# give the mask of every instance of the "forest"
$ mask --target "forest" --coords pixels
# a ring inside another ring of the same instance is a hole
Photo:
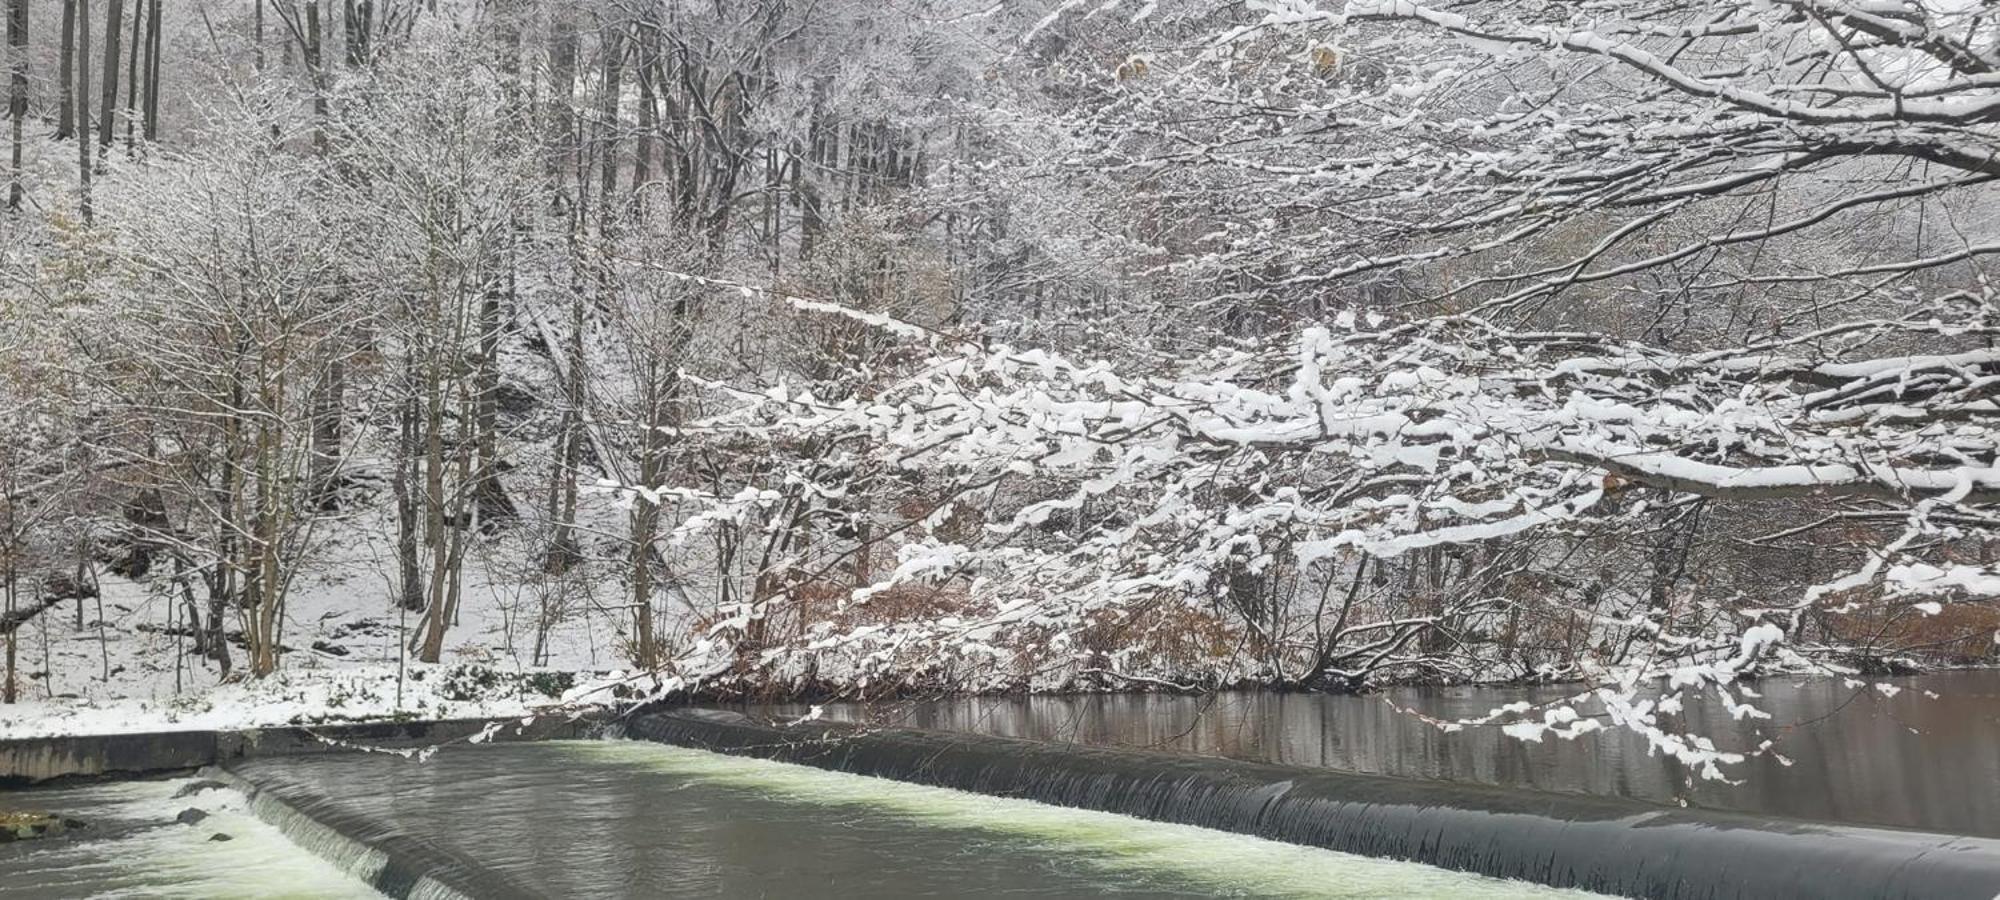
[[[1754,674],[1806,673],[1853,678],[1994,662],[2000,636],[2000,290],[1985,267],[2000,247],[2000,11],[1991,0],[1766,0],[1757,3],[1295,0],[7,0],[7,190],[0,226],[0,700],[27,710],[249,704],[282,694],[327,716],[423,691],[436,703],[510,692],[549,704],[670,696],[856,697],[925,692],[1179,690],[1248,685],[1347,692],[1404,684],[1569,684],[1566,701],[1503,708],[1478,721],[1530,740],[1622,727],[1697,767],[1730,761],[1674,715],[1696,695],[1756,718]]]

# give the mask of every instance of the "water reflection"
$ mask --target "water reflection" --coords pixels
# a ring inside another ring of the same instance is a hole
[[[1978,670],[1892,679],[1893,697],[1869,684],[1855,687],[1827,678],[1773,680],[1758,684],[1758,706],[1773,715],[1765,722],[1733,720],[1719,704],[1689,704],[1684,727],[1717,738],[1722,749],[1744,750],[1772,740],[1776,754],[1757,757],[1726,772],[1737,784],[1699,779],[1670,757],[1649,752],[1644,740],[1620,730],[1530,744],[1482,727],[1449,734],[1395,708],[1398,704],[1444,720],[1473,717],[1515,700],[1541,701],[1566,693],[1556,689],[1437,688],[1400,690],[1362,697],[1268,692],[1228,692],[1200,697],[1137,694],[1006,697],[827,705],[824,714],[837,720],[1184,752],[1382,774],[1630,797],[1649,801],[2000,837],[2000,672]],[[759,711],[779,715],[803,715],[804,706],[774,706]]]

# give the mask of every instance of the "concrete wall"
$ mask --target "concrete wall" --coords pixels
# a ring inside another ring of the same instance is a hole
[[[315,726],[291,726],[238,730],[207,730],[30,738],[0,740],[0,787],[16,787],[60,778],[129,775],[192,769],[250,757],[341,751],[343,744],[389,747],[425,746],[463,740],[482,731],[491,722],[503,723],[491,740],[504,741],[595,737],[601,726],[595,717],[572,719],[548,716],[524,725],[517,719],[462,719],[416,722],[345,723]]]

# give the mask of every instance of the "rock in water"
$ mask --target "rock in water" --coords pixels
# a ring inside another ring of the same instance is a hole
[[[182,824],[192,826],[208,818],[209,814],[202,810],[195,808],[189,808],[184,810],[176,817],[176,821]]]
[[[189,783],[183,786],[174,794],[172,799],[181,799],[201,793],[208,790],[217,790],[226,788],[225,784],[217,781],[206,779],[201,779]]]
[[[34,812],[0,812],[0,843],[62,835],[71,827],[79,824],[48,813]]]
[[[224,842],[233,840],[232,836],[225,833],[214,833],[207,840],[211,842]]]

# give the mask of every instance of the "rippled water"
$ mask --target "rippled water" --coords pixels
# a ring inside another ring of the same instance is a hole
[[[1793,817],[2000,837],[2000,671],[1968,671],[1848,684],[1838,679],[1772,679],[1756,685],[1770,721],[1739,722],[1711,705],[1691,704],[1682,727],[1720,736],[1723,749],[1745,749],[1770,739],[1781,756],[1758,757],[1728,772],[1739,784],[1700,780],[1673,759],[1649,753],[1642,739],[1618,731],[1529,743],[1506,737],[1493,727],[1446,733],[1396,709],[1390,702],[1447,720],[1476,716],[1515,700],[1543,701],[1563,694],[1557,689],[1410,689],[1363,697],[1246,691],[1194,696],[1132,694],[982,698],[827,705],[823,713],[830,719],[1114,746],[1141,747],[1370,773],[1605,795]],[[778,716],[802,715],[805,705],[756,709]]]
[[[79,787],[0,792],[0,811],[46,811],[85,821],[89,826],[61,837],[0,844],[0,896],[58,900],[65,898],[256,898],[310,900],[377,898],[381,895],[339,869],[287,841],[278,830],[248,814],[241,795],[214,789],[189,798],[173,799],[187,779],[96,784]],[[194,826],[181,824],[174,817],[192,807],[210,814]],[[230,836],[228,841],[210,840],[217,833]]]
[[[1409,864],[1364,858],[1217,832],[638,742],[607,741],[534,744],[449,750],[421,763],[379,755],[260,760],[242,771],[262,784],[277,780],[332,795],[339,806],[433,842],[453,855],[505,876],[536,893],[555,897],[848,898],[923,897],[1545,897],[1582,895]]]

